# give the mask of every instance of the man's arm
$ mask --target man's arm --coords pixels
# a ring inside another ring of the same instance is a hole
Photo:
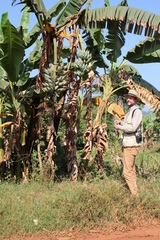
[[[130,124],[122,122],[120,123],[122,124],[115,124],[115,129],[117,130],[121,130],[126,133],[132,133],[136,131],[140,124],[142,120],[142,111],[140,109],[136,109],[133,114],[132,118],[132,122]]]

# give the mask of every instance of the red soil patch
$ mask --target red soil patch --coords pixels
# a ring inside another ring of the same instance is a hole
[[[104,229],[105,230],[97,230],[99,229],[94,230],[90,230],[90,231],[86,233],[80,232],[76,232],[72,230],[68,232],[63,232],[55,234],[45,229],[44,228],[44,233],[42,236],[41,234],[34,236],[25,236],[17,238],[18,237],[12,237],[4,240],[160,240],[160,223],[156,224],[148,225],[140,227],[124,229],[116,228],[118,229],[113,231],[113,230],[109,231]]]

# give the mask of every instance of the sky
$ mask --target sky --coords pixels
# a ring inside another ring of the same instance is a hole
[[[129,63],[136,68],[141,75],[143,79],[150,83],[160,91],[160,63],[139,64],[135,64]],[[21,5],[12,6],[12,1],[10,0],[3,0],[3,4],[1,4],[0,11],[0,18],[3,12],[8,12],[8,17],[11,23],[16,27],[20,26],[19,25],[20,20],[21,16],[21,9],[22,9],[24,5],[20,4]],[[129,6],[130,7],[137,8],[153,13],[160,15],[160,0],[129,0],[127,1]],[[131,33],[127,33],[125,39],[126,37],[126,42],[124,47],[122,49],[122,56],[125,56],[128,51],[130,50],[137,44],[141,41],[145,40],[147,38],[144,36],[139,36]],[[49,10],[54,4],[58,2],[58,0],[43,0],[44,3],[47,10]],[[92,7],[92,8],[96,8],[103,7],[104,5],[104,0],[93,0]],[[110,5],[112,6],[116,6],[122,1],[120,0],[110,0]],[[32,13],[31,18],[31,22],[30,29],[35,25],[36,21],[36,19],[34,15]],[[17,0],[17,3],[21,1]]]

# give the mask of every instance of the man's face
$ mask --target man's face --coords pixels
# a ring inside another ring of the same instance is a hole
[[[133,96],[128,95],[126,98],[127,105],[130,107],[136,104],[137,102],[137,98]]]

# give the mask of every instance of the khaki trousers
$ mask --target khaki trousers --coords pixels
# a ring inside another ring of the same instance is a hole
[[[139,150],[139,147],[126,147],[124,148],[123,149],[123,174],[126,181],[131,192],[131,194],[135,196],[138,195],[138,190],[136,182],[136,175],[135,162],[136,156]]]

